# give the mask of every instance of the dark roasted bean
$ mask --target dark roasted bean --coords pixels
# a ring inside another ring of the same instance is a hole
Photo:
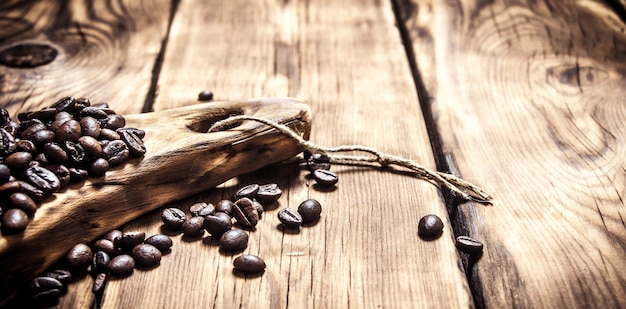
[[[22,151],[26,152],[35,153],[36,151],[36,147],[35,145],[32,141],[28,140],[20,140],[15,143],[16,149],[16,151]]]
[[[114,242],[116,238],[121,237],[123,233],[122,231],[114,229],[106,233],[103,237],[103,239],[110,240],[108,241]]]
[[[201,101],[211,101],[213,98],[213,93],[209,90],[202,90],[198,95],[198,100]]]
[[[9,181],[11,174],[9,167],[4,164],[0,164],[0,184],[3,184]]]
[[[120,137],[126,144],[128,148],[130,155],[137,157],[143,156],[146,152],[146,148],[141,138],[131,131],[127,130],[122,130],[117,132],[120,136]]]
[[[118,140],[121,138],[119,134],[113,130],[105,128],[104,128],[100,130],[100,134],[99,139],[104,139],[113,141],[114,140]]]
[[[66,256],[66,260],[67,264],[70,268],[73,273],[82,273],[86,272],[92,260],[92,251],[90,247],[85,244],[80,243],[73,246],[70,250]]]
[[[479,241],[470,237],[466,236],[458,236],[456,239],[455,244],[456,246],[459,250],[472,255],[477,255],[483,252],[483,244]]]
[[[222,212],[218,212],[213,215],[210,215],[204,218],[204,227],[213,237],[217,238],[224,234],[224,233],[232,228],[232,221],[231,217],[227,214]]]
[[[313,172],[313,176],[315,180],[319,185],[327,187],[328,186],[334,186],[338,181],[338,176],[333,172],[329,170],[318,169]]]
[[[287,227],[288,228],[299,228],[302,224],[303,220],[301,216],[297,211],[290,208],[286,208],[280,210],[277,215],[279,220],[283,226]]]
[[[40,120],[44,122],[52,121],[57,113],[57,110],[54,108],[46,108],[33,112],[28,115],[28,119],[36,119]]]
[[[124,127],[126,123],[124,118],[122,115],[116,114],[111,114],[107,115],[106,120],[103,127],[108,129],[115,130]]]
[[[257,225],[259,218],[258,212],[252,200],[248,198],[244,197],[236,201],[233,210],[233,215],[236,220],[240,226],[246,229],[252,229]]]
[[[64,165],[47,165],[46,168],[55,174],[59,180],[61,189],[64,188],[70,183],[71,177],[69,169]]]
[[[10,122],[11,120],[11,118],[9,112],[4,108],[0,108],[0,126],[2,126]]]
[[[83,136],[89,136],[95,138],[99,138],[101,133],[101,128],[99,123],[96,118],[90,117],[85,117],[80,120],[81,128],[81,130],[83,134]]]
[[[152,245],[158,249],[163,253],[166,252],[172,247],[173,243],[172,239],[169,236],[161,234],[156,234],[151,236],[144,241],[144,243]]]
[[[15,234],[23,232],[26,228],[29,222],[28,216],[23,210],[16,208],[12,208],[7,210],[2,216],[1,221],[1,230],[3,234]]]
[[[312,154],[306,159],[307,167],[309,171],[314,172],[316,170],[329,170],[331,166],[329,157],[325,154],[321,153],[316,153]]]
[[[91,271],[95,274],[103,273],[107,273],[109,268],[108,267],[109,263],[111,259],[109,255],[105,252],[103,251],[96,251],[93,255],[91,267]]]
[[[30,162],[34,159],[31,153],[21,151],[23,152],[15,152],[10,155],[4,160],[4,164],[9,167],[12,172],[16,174],[22,171],[28,167]]]
[[[70,159],[66,151],[58,144],[54,142],[47,142],[43,147],[43,152],[49,162],[64,164]]]
[[[111,257],[115,256],[118,252],[118,251],[115,247],[114,243],[110,240],[106,239],[102,238],[104,239],[99,239],[94,242],[92,246],[93,250],[96,251],[101,251],[106,253]]]
[[[75,120],[69,120],[61,125],[55,132],[55,136],[56,140],[63,144],[68,141],[76,142],[82,135],[82,131],[81,126],[79,122]]]
[[[88,173],[93,176],[96,177],[100,177],[105,175],[109,168],[109,163],[106,159],[102,158],[98,158],[88,166]]]
[[[80,168],[72,167],[71,167],[68,169],[70,173],[70,178],[71,182],[80,182],[86,180],[88,176],[88,171]],[[103,159],[105,163],[107,161]]]
[[[209,215],[212,215],[215,211],[215,207],[212,203],[198,202],[200,203],[195,203],[190,206],[189,210],[192,216],[196,216],[205,217]]]
[[[176,230],[181,229],[182,225],[186,220],[186,216],[185,212],[180,209],[176,208],[167,208],[162,211],[161,216],[162,221],[164,225],[168,228]]]
[[[54,173],[47,169],[38,165],[31,165],[26,171],[26,178],[28,182],[38,189],[48,194],[58,191],[60,188],[60,181]]]
[[[137,231],[130,232],[124,232],[118,237],[113,240],[114,244],[116,248],[119,248],[124,250],[132,248],[137,245],[142,243],[145,239],[145,232]]]
[[[442,221],[438,216],[433,214],[429,214],[421,218],[418,224],[418,233],[420,237],[427,239],[431,239],[436,238],[442,234],[443,229],[444,225]]]
[[[30,196],[34,201],[38,202],[42,200],[45,196],[45,193],[41,190],[35,187],[29,183],[24,181],[16,181],[19,185],[20,191]]]
[[[140,129],[129,127],[123,127],[125,128],[120,128],[115,131],[119,134],[121,134],[122,131],[125,131],[130,132],[134,134],[141,139],[143,139],[145,136],[145,131]]]
[[[76,164],[80,164],[84,162],[85,160],[85,156],[86,154],[84,149],[81,144],[77,141],[76,142],[68,141],[67,141],[64,146],[69,158],[72,162]]]
[[[233,265],[235,269],[241,271],[245,273],[259,273],[265,270],[266,266],[265,262],[260,257],[253,255],[245,254],[238,257],[233,260]]]
[[[15,150],[15,139],[13,135],[8,132],[5,128],[0,128],[0,155],[7,155],[11,153]]]
[[[226,252],[235,252],[244,250],[247,247],[249,235],[243,230],[239,229],[234,229],[225,232],[219,239],[219,243],[220,249]]]
[[[78,139],[78,141],[84,150],[86,154],[90,155],[91,157],[98,158],[102,155],[102,148],[100,144],[96,138],[89,136],[83,136]]]
[[[72,116],[70,113],[63,111],[64,112],[60,112],[55,115],[55,119],[48,127],[48,129],[54,132],[63,124],[68,121],[74,118]]]
[[[9,196],[9,202],[14,208],[18,208],[22,210],[30,217],[34,215],[37,209],[37,205],[36,205],[35,201],[26,194],[21,192],[15,192]]]
[[[46,143],[54,141],[54,140],[56,136],[54,132],[50,130],[40,130],[33,134],[30,140],[37,145],[41,146],[42,145],[46,144]]]
[[[76,102],[74,97],[64,97],[49,107],[56,109],[58,111],[68,111],[72,109],[75,105]]]
[[[68,284],[70,280],[72,277],[71,272],[61,269],[55,269],[44,272],[41,277],[47,277],[55,279],[62,283],[64,285]]]
[[[145,267],[151,267],[159,264],[162,256],[162,254],[157,248],[152,245],[143,243],[145,244],[139,244],[133,247],[131,255],[135,261],[138,266]]]
[[[103,109],[93,106],[89,106],[82,109],[79,114],[79,118],[91,117],[97,119],[106,119],[108,115]]]
[[[92,293],[96,294],[99,296],[103,294],[105,289],[108,282],[108,274],[106,273],[98,273],[94,279],[94,280],[92,288]]]
[[[255,199],[262,204],[267,205],[271,204],[277,201],[282,195],[282,191],[277,184],[271,183],[273,184],[267,184],[259,186],[258,192],[256,194]]]
[[[202,235],[204,230],[203,231],[204,221],[204,217],[196,216],[195,217],[191,217],[189,218],[182,224],[181,229],[184,235],[188,237],[198,237]]]
[[[307,224],[315,222],[319,220],[322,209],[321,204],[317,200],[313,199],[307,199],[300,204],[297,209],[302,218],[303,224]]]
[[[221,212],[230,215],[232,214],[232,210],[234,206],[234,204],[232,201],[228,200],[220,200],[215,206],[215,212]]]
[[[251,199],[253,199],[256,195],[259,189],[259,185],[257,184],[250,184],[238,190],[235,195],[235,199],[240,199],[245,197]]]
[[[104,147],[102,152],[103,158],[105,158],[109,163],[112,166],[120,164],[126,161],[129,157],[129,151],[128,147],[124,141],[118,140],[114,140],[109,143]]]
[[[109,270],[111,275],[120,276],[125,276],[129,275],[133,272],[135,265],[134,258],[127,254],[123,254],[113,257],[109,264]]]
[[[64,284],[60,281],[52,277],[42,276],[33,279],[28,286],[28,291],[31,296],[33,300],[40,302],[48,301],[57,298],[62,295],[65,290]]]

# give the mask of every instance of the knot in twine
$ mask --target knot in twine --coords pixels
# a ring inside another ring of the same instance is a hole
[[[220,121],[216,122],[209,128],[208,133],[221,130],[239,124],[244,120],[250,120],[265,124],[286,135],[293,140],[300,146],[312,152],[320,152],[326,154],[329,158],[331,163],[346,165],[377,164],[384,168],[394,165],[408,169],[415,172],[415,177],[426,180],[435,182],[446,188],[459,197],[467,201],[472,201],[485,204],[491,204],[493,197],[482,189],[452,174],[431,170],[423,166],[412,160],[381,152],[375,149],[369,147],[358,145],[344,145],[333,147],[326,147],[318,145],[304,139],[296,132],[287,126],[270,120],[258,117],[245,115],[235,115]],[[360,152],[368,155],[352,155],[338,154],[342,152]]]

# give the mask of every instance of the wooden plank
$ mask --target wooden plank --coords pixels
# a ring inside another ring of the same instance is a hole
[[[22,111],[35,110],[49,106],[64,96],[87,97],[93,102],[107,102],[120,114],[137,113],[141,111],[150,88],[153,68],[167,30],[171,1],[4,1],[0,6],[0,51],[21,44],[44,44],[52,47],[59,53],[53,61],[46,65],[25,69],[0,65],[0,90],[2,94],[2,106],[10,111],[12,115]]]
[[[180,235],[173,235],[175,243],[171,253],[164,257],[159,268],[136,272],[130,277],[109,282],[103,308],[183,307],[188,308],[224,307],[326,307],[347,308],[380,307],[395,308],[470,307],[472,302],[464,275],[460,269],[445,208],[435,187],[430,184],[404,175],[354,167],[332,167],[342,177],[335,191],[320,192],[297,165],[287,164],[267,168],[253,174],[243,175],[202,196],[192,197],[174,205],[186,209],[195,201],[215,202],[230,197],[244,184],[276,182],[285,190],[278,205],[267,211],[251,237],[246,253],[257,254],[266,260],[267,268],[263,276],[243,278],[232,275],[232,259],[238,255],[221,254],[212,238],[186,240]],[[326,146],[361,143],[392,153],[412,158],[433,168],[434,163],[414,88],[390,4],[386,2],[354,1],[315,1],[264,2],[234,1],[181,1],[172,27],[159,82],[155,111],[180,105],[184,98],[194,98],[204,87],[213,90],[217,99],[262,96],[295,96],[311,103],[314,118],[311,139]],[[276,216],[278,208],[295,207],[306,198],[316,198],[325,206],[322,221],[295,234],[281,232]],[[425,242],[416,236],[419,217],[429,213],[439,214],[445,221],[446,230],[438,241]],[[91,278],[85,278],[71,286],[68,295],[61,299],[60,307],[88,304]],[[124,226],[123,230],[142,230],[150,234],[160,232],[161,223],[157,212]]]
[[[468,179],[482,185],[496,197],[492,208],[466,203],[459,206],[470,235],[485,242],[485,252],[473,271],[484,300],[476,304],[494,308],[622,308],[626,306],[626,209],[623,202],[626,143],[623,124],[625,28],[623,19],[602,2],[572,1],[557,4],[550,1],[397,1],[404,13],[403,24],[406,28],[427,96],[431,96],[431,108],[441,139],[442,155],[451,167]]]

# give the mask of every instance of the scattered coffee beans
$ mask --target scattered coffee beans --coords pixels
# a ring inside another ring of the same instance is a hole
[[[235,195],[235,199],[247,198],[252,199],[254,198],[259,190],[260,186],[257,184],[250,184],[238,190]]]
[[[313,199],[307,199],[301,203],[298,207],[297,211],[301,215],[303,224],[308,224],[316,222],[320,217],[322,210],[322,206],[317,200]]]
[[[249,237],[247,233],[240,229],[234,229],[225,232],[219,239],[219,243],[220,249],[226,252],[235,252],[244,250],[247,246]]]
[[[162,253],[155,247],[149,244],[139,244],[135,246],[132,250],[131,256],[132,256],[136,264],[137,265],[143,267],[151,267],[155,266],[159,264],[162,256]]]
[[[261,204],[269,205],[276,202],[282,195],[282,191],[278,185],[273,183],[271,184],[267,184],[259,186],[259,188],[254,198]]]
[[[284,208],[286,209],[281,209],[278,213],[278,218],[282,225],[287,228],[299,228],[302,224],[303,220],[301,216],[297,211],[290,208]]]
[[[196,216],[193,217],[189,218],[182,224],[181,229],[184,235],[188,237],[201,237],[204,231],[204,217]]]
[[[234,259],[233,262],[234,269],[238,270],[245,273],[259,273],[265,270],[266,266],[265,262],[260,257],[253,255],[248,254],[244,254]]]
[[[145,238],[145,232],[137,231],[130,232],[124,232],[118,237],[114,239],[114,243],[115,247],[124,250],[131,248],[143,242]]]
[[[192,205],[191,205],[189,210],[192,216],[196,216],[205,217],[209,215],[212,215],[215,211],[215,207],[213,204],[209,203],[200,202]]]
[[[213,98],[213,93],[209,90],[202,90],[198,95],[198,101],[211,101]]]
[[[133,271],[135,267],[135,261],[130,255],[126,254],[122,254],[114,257],[109,264],[109,268],[111,275],[118,276],[125,276],[130,275]]]
[[[28,287],[29,293],[31,295],[32,299],[38,302],[46,302],[57,298],[63,294],[65,290],[64,284],[60,281],[54,278],[50,277],[43,276],[34,278],[30,283]]]
[[[242,228],[249,229],[253,229],[257,225],[259,218],[258,210],[253,201],[250,198],[244,197],[237,200],[233,209],[233,215],[237,222]]]
[[[313,172],[313,177],[317,183],[321,186],[328,187],[333,186],[338,182],[338,178],[337,174],[329,170],[318,169],[314,171]]]
[[[187,217],[184,211],[180,209],[176,208],[167,208],[162,211],[161,216],[162,221],[164,225],[168,228],[175,230],[180,229],[185,221],[186,221]]]
[[[457,248],[461,251],[462,251],[471,255],[478,255],[482,252],[483,248],[483,244],[479,241],[470,237],[466,236],[458,236],[456,239],[455,244]]]
[[[418,224],[418,233],[420,237],[427,239],[433,239],[441,235],[443,230],[444,225],[441,219],[437,216],[433,214],[429,214],[421,218]]]
[[[220,200],[215,206],[215,212],[220,212],[225,213],[229,215],[232,215],[232,209],[234,208],[234,204],[232,201],[228,200]]]
[[[210,215],[205,217],[204,224],[204,228],[214,237],[218,238],[222,236],[226,231],[231,230],[232,226],[232,219],[228,214],[220,212],[216,212],[214,215]]]
[[[92,250],[88,245],[80,243],[75,245],[67,254],[66,259],[68,265],[73,273],[82,273],[86,272],[92,260]]]

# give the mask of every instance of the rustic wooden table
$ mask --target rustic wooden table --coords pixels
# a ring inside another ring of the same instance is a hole
[[[0,2],[0,50],[23,43],[45,43],[59,52],[50,64],[27,69],[0,66],[0,105],[13,113],[43,108],[64,96],[88,97],[95,102],[107,102],[120,114],[166,110],[191,103],[202,89],[212,89],[217,101],[269,96],[300,98],[310,105],[313,117],[310,140],[322,145],[361,144],[414,160],[430,168],[449,171],[485,189],[495,197],[492,205],[458,201],[431,184],[406,174],[353,166],[333,166],[341,179],[334,191],[324,192],[307,183],[306,172],[295,164],[274,165],[232,179],[197,196],[180,196],[180,201],[167,205],[183,208],[200,201],[216,203],[246,184],[276,182],[285,190],[276,209],[266,211],[244,252],[263,256],[268,266],[263,276],[244,278],[232,274],[233,255],[221,254],[211,240],[185,241],[175,234],[172,252],[164,256],[158,268],[137,271],[130,277],[109,282],[102,308],[468,308],[626,308],[626,209],[624,202],[626,145],[625,114],[626,82],[626,11],[623,1],[408,1],[319,0],[299,1],[192,0],[176,1],[8,1]],[[320,222],[293,235],[277,229],[277,208],[296,207],[305,198],[315,198],[325,205]],[[91,276],[73,281],[57,308],[86,308],[92,306]],[[433,213],[445,219],[444,235],[435,241],[424,241],[416,235],[419,217]],[[158,233],[162,230],[159,210],[110,228]],[[484,254],[472,264],[453,245],[457,235],[468,235],[485,243]]]

